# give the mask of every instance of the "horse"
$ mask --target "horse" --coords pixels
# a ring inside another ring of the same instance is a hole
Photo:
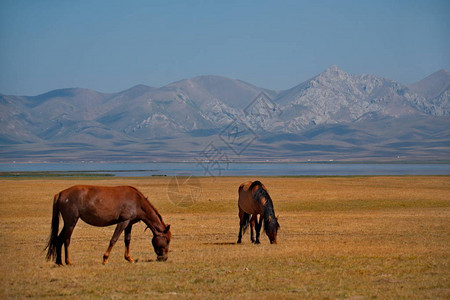
[[[121,234],[125,229],[125,259],[129,262],[134,262],[130,255],[130,246],[132,225],[142,220],[153,233],[152,244],[158,261],[166,261],[168,257],[169,245],[171,238],[170,225],[165,224],[160,214],[145,196],[137,188],[130,186],[121,186],[113,187],[82,185],[76,185],[60,192],[54,196],[50,238],[45,249],[48,250],[46,255],[47,261],[54,260],[57,265],[62,266],[61,250],[63,243],[65,248],[65,265],[72,265],[69,255],[69,248],[71,236],[79,218],[91,225],[101,227],[117,224],[107,249],[103,257],[103,264],[107,263],[112,249]],[[65,224],[58,236],[60,214]]]
[[[243,183],[239,186],[238,193],[239,197],[238,202],[240,225],[237,243],[241,243],[242,236],[250,224],[251,228],[251,242],[254,243],[259,244],[260,231],[263,223],[265,231],[271,244],[277,243],[277,232],[280,227],[278,219],[275,214],[272,200],[265,186],[259,181],[248,181]],[[254,238],[254,234],[253,229],[256,223],[256,241]],[[258,222],[257,215],[260,215]]]

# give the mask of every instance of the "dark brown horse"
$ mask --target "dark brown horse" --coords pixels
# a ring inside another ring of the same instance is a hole
[[[251,241],[254,243],[259,244],[260,231],[263,223],[264,225],[264,230],[269,238],[271,244],[273,243],[277,243],[277,232],[280,226],[274,211],[273,203],[265,186],[259,181],[249,181],[241,184],[238,191],[239,197],[238,201],[240,224],[238,239],[237,243],[241,243],[242,236],[250,224],[251,228]],[[255,241],[253,229],[256,224],[256,239]],[[260,215],[258,222],[257,215]]]
[[[158,212],[143,194],[135,188],[130,186],[109,187],[78,185],[62,191],[54,196],[52,223],[50,236],[47,247],[47,260],[55,259],[57,265],[62,265],[61,251],[63,243],[65,247],[65,264],[72,265],[69,256],[69,246],[72,233],[79,218],[91,225],[102,227],[117,224],[109,245],[103,257],[103,264],[107,263],[112,248],[121,234],[125,229],[125,259],[130,262],[134,262],[129,253],[132,225],[142,220],[153,233],[152,242],[158,261],[167,261],[169,245],[171,237],[170,225],[166,225]],[[58,236],[60,214],[64,221],[64,225]]]

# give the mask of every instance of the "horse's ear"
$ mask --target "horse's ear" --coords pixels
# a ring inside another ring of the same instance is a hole
[[[167,233],[170,229],[170,225],[167,225],[165,230],[164,233]]]

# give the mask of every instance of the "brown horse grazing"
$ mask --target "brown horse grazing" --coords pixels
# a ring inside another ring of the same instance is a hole
[[[238,201],[240,224],[238,239],[237,243],[241,243],[242,236],[250,223],[251,229],[251,241],[254,243],[259,244],[260,231],[263,223],[264,225],[264,230],[269,238],[271,244],[277,243],[277,232],[280,226],[274,212],[273,203],[265,186],[259,181],[249,181],[241,184],[238,191],[239,197]],[[256,223],[256,241],[254,238],[254,234],[253,229]],[[257,215],[261,215],[258,222]]]
[[[130,186],[109,187],[78,185],[62,191],[54,196],[52,223],[50,236],[47,247],[47,260],[55,259],[57,265],[62,265],[61,251],[63,243],[65,247],[65,264],[72,265],[69,256],[69,246],[72,233],[79,218],[91,225],[102,227],[117,224],[109,245],[103,257],[103,264],[107,263],[112,248],[121,234],[125,229],[125,259],[130,262],[134,262],[129,253],[132,225],[142,220],[153,233],[152,242],[158,261],[167,261],[169,245],[171,237],[170,225],[166,225],[158,212],[143,194],[135,188]],[[59,215],[63,215],[64,225],[59,235]]]

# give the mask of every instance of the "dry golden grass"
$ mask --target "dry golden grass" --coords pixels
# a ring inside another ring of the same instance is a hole
[[[384,298],[449,299],[450,292],[450,177],[436,177],[260,178],[269,189],[281,226],[278,245],[270,245],[266,236],[262,234],[261,245],[250,244],[248,232],[244,237],[242,245],[236,245],[238,227],[237,206],[237,187],[248,178],[200,178],[202,193],[196,204],[186,208],[174,206],[167,198],[168,178],[46,179],[0,180],[0,294],[1,298],[51,298],[62,297],[70,299],[89,298],[253,298],[351,298],[355,299]],[[71,252],[73,267],[56,267],[53,263],[45,261],[43,249],[49,233],[53,195],[63,189],[80,183],[104,185],[133,185],[140,189],[160,211],[165,221],[171,224],[173,236],[169,260],[164,263],[156,262],[148,231],[144,233],[144,224],[136,224],[133,229],[131,255],[139,262],[131,264],[123,259],[124,244],[120,239],[111,253],[110,263],[105,267],[100,262],[115,227],[98,228],[79,222],[72,237]]]

